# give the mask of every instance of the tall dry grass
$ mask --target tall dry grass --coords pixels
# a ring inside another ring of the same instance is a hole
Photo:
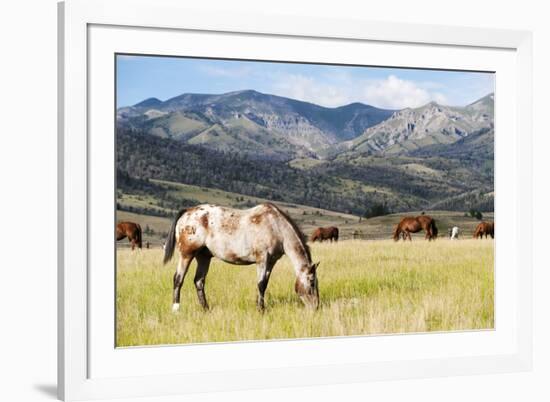
[[[117,253],[117,346],[124,346],[292,338],[457,330],[488,329],[494,327],[494,249],[492,240],[466,240],[452,241],[441,239],[431,243],[419,239],[409,243],[386,241],[344,241],[337,244],[316,244],[312,246],[313,260],[322,262],[318,270],[321,304],[320,309],[314,312],[304,308],[294,292],[294,271],[285,256],[275,266],[267,291],[265,314],[256,311],[256,274],[254,266],[235,266],[213,259],[206,283],[206,291],[211,310],[204,313],[199,305],[193,283],[195,263],[191,266],[182,289],[181,311],[175,315],[171,311],[172,278],[176,260],[166,266],[161,265],[162,249],[132,251],[120,248]]]

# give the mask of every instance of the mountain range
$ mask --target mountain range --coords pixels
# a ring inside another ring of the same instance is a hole
[[[185,94],[163,101],[153,98],[117,110],[117,143],[119,148],[117,167],[122,173],[137,177],[179,181],[209,187],[208,178],[213,178],[212,169],[216,170],[216,187],[223,189],[230,185],[243,194],[268,197],[311,205],[345,212],[360,213],[369,205],[384,203],[395,211],[438,206],[456,210],[471,207],[493,210],[494,95],[490,94],[466,106],[448,106],[431,102],[421,107],[392,110],[356,103],[333,108],[250,90],[243,90],[218,95],[200,94]],[[243,174],[237,171],[245,167],[259,171],[272,186],[263,183],[260,176],[251,176],[237,184]],[[294,182],[288,184],[294,193],[289,197],[279,187],[286,177]],[[204,164],[201,160],[206,152],[221,165]],[[169,160],[176,150],[185,156],[177,163]],[[185,161],[193,160],[194,173]],[[269,160],[271,168],[264,170],[264,162]],[[299,189],[305,185],[307,189],[301,195]]]
[[[119,109],[117,114],[118,126],[133,127],[164,138],[170,138],[223,151],[245,153],[263,158],[286,160],[296,157],[318,157],[320,151],[340,142],[355,138],[366,130],[390,117],[394,111],[376,108],[371,106],[355,103],[336,108],[327,108],[310,103],[277,96],[264,94],[251,90],[246,90],[219,95],[184,94],[163,102],[154,98],[147,99],[133,106]]]
[[[421,148],[426,146],[440,144],[452,144],[481,130],[493,128],[494,102],[494,94],[490,94],[464,107],[455,107],[445,106],[432,102],[418,108],[407,108],[393,113],[389,118],[377,125],[367,128],[363,134],[346,143],[347,146],[354,150],[368,150],[376,152],[383,151],[387,153],[402,153]]]
[[[335,108],[328,108],[310,103],[249,90],[243,90],[219,95],[185,94],[163,101],[152,97],[129,107],[119,108],[117,112],[118,127],[133,128],[164,138],[169,138],[222,151],[242,153],[265,159],[289,160],[298,157],[310,157],[322,159],[343,152],[403,153],[436,144],[451,144],[481,130],[493,128],[494,96],[490,94],[465,107],[449,107],[432,102],[421,107],[396,110],[382,109],[360,103],[354,103]]]

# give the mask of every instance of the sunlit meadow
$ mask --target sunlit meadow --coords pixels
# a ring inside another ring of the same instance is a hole
[[[177,259],[163,267],[161,249],[145,249],[133,252],[128,249],[117,250],[117,346],[128,346],[315,337],[406,333],[411,332],[489,329],[494,328],[494,256],[492,240],[465,240],[453,241],[442,239],[433,242],[418,240],[408,243],[381,240],[375,241],[353,240],[312,245],[313,260],[321,262],[318,272],[321,305],[318,311],[306,310],[294,292],[294,270],[285,256],[276,264],[266,294],[266,311],[262,314],[256,310],[256,266],[235,266],[213,259],[206,282],[206,293],[211,309],[205,313],[199,306],[193,282],[195,262],[190,268],[182,289],[181,309],[177,314],[171,311],[172,279]]]

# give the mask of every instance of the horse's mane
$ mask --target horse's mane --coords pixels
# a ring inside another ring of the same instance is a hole
[[[292,218],[278,207],[275,205],[270,203],[269,205],[273,206],[285,219],[291,226],[297,235],[306,253],[308,259],[311,263],[311,253],[309,245],[307,244],[307,240],[306,236],[298,226],[292,219]]]

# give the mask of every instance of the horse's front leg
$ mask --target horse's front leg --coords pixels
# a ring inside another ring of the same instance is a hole
[[[180,294],[182,285],[190,264],[194,256],[180,256],[176,270],[173,279],[173,304],[172,309],[175,313],[179,310],[180,304]]]
[[[204,310],[208,310],[209,306],[206,299],[204,287],[205,287],[205,280],[209,269],[209,265],[212,257],[208,254],[199,254],[196,256],[197,264],[197,268],[194,280],[198,298],[200,303]]]
[[[268,284],[272,268],[272,264],[269,261],[267,257],[262,261],[257,264],[257,278],[258,290],[257,309],[263,312],[265,308],[264,298],[266,289]]]

